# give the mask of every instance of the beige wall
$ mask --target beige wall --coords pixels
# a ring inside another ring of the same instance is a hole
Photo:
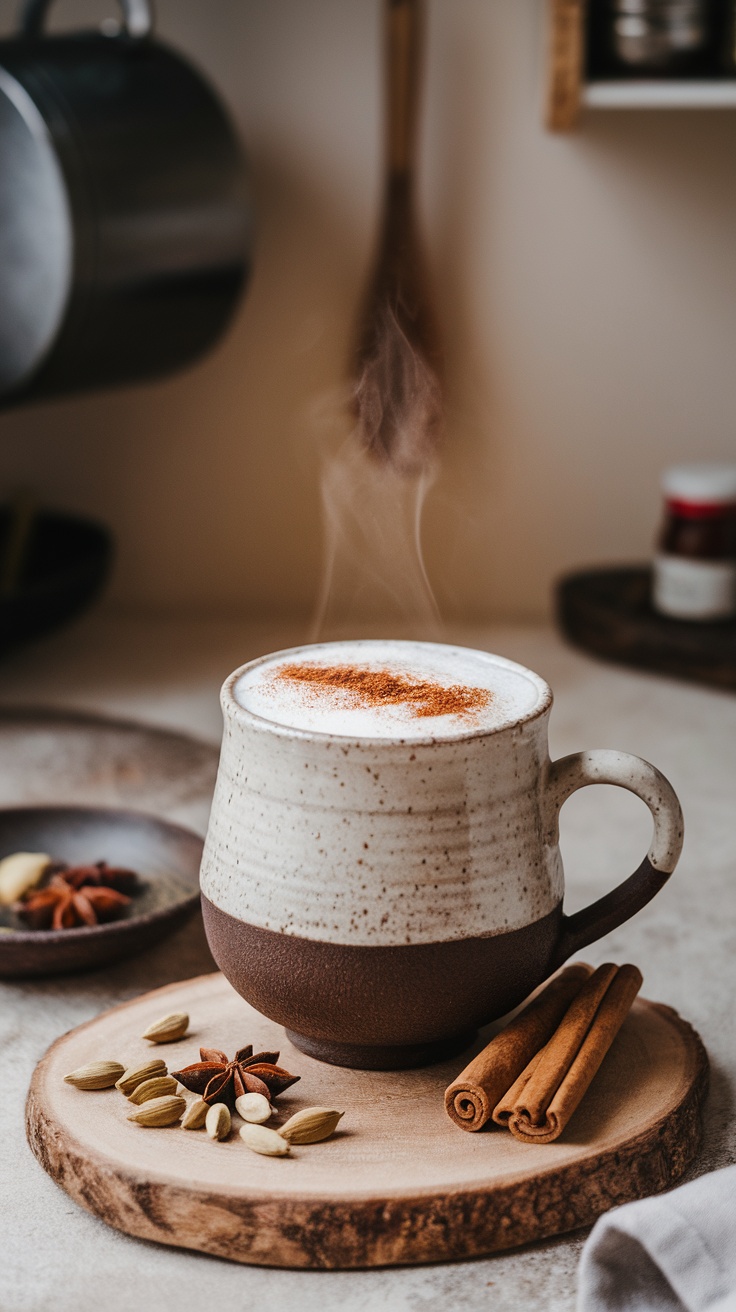
[[[552,577],[577,564],[646,556],[658,516],[657,472],[670,461],[694,457],[734,458],[736,274],[736,112],[596,113],[575,136],[551,137],[540,126],[542,15],[538,0],[431,0],[422,181],[423,213],[448,357],[449,425],[442,473],[427,504],[424,531],[428,568],[443,608],[449,615],[526,617],[546,611]],[[110,596],[123,603],[251,612],[310,609],[320,574],[319,406],[342,377],[357,298],[365,276],[380,191],[379,0],[158,0],[159,32],[198,60],[229,99],[250,150],[258,209],[258,245],[253,283],[229,336],[209,359],[185,375],[160,384],[0,414],[0,486],[31,484],[50,502],[92,512],[111,523],[119,538],[119,568]],[[105,5],[56,0],[67,15],[104,12]],[[7,32],[17,0],[0,0],[0,26]]]

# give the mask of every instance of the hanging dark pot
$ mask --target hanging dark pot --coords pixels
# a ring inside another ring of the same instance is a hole
[[[121,26],[108,23],[102,31],[46,36],[41,29],[50,0],[26,0],[17,37],[0,42],[0,405],[152,378],[188,365],[215,343],[229,321],[244,286],[248,265],[250,222],[244,162],[238,140],[222,104],[198,72],[178,54],[153,39],[149,0],[123,0]]]

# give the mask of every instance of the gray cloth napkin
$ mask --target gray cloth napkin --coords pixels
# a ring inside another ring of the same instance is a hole
[[[736,1312],[736,1165],[703,1176],[664,1195],[637,1201],[610,1211],[597,1221],[584,1247],[579,1268],[577,1312]]]

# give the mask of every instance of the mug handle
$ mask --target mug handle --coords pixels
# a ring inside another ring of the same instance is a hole
[[[671,785],[656,767],[636,756],[614,750],[600,749],[571,754],[551,764],[548,779],[549,823],[547,841],[556,846],[559,836],[559,812],[566,799],[577,789],[592,784],[613,784],[625,788],[643,800],[652,812],[654,831],[649,852],[634,874],[592,904],[570,916],[564,915],[550,970],[554,970],[571,956],[622,924],[647,904],[662,888],[677,864],[683,841],[683,818],[679,801]]]

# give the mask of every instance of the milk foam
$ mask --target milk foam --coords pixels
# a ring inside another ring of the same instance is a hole
[[[456,737],[479,731],[500,729],[533,712],[547,696],[547,686],[539,677],[504,658],[466,648],[415,642],[366,640],[323,644],[285,651],[249,665],[234,685],[235,701],[252,714],[282,726],[351,738],[382,738],[412,740]],[[482,704],[458,714],[418,715],[411,703],[368,704],[355,692],[282,677],[289,666],[346,666],[398,676],[411,681],[426,681],[444,688],[460,685],[464,688],[485,690],[489,695]]]

